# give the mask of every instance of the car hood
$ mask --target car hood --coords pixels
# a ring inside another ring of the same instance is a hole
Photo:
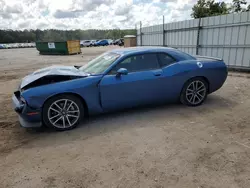
[[[49,67],[45,67],[47,68],[40,69],[36,71],[31,74],[28,75],[22,79],[20,86],[21,89],[35,81],[40,79],[41,78],[49,76],[69,76],[86,77],[90,75],[81,71],[75,67],[73,66],[51,66]]]

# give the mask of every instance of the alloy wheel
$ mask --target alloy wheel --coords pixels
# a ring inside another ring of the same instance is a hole
[[[73,126],[76,124],[80,116],[80,111],[78,105],[73,101],[69,99],[61,99],[52,103],[48,109],[48,119],[52,125],[58,128],[63,128],[63,129],[72,127]]]
[[[186,90],[186,98],[189,103],[193,105],[196,105],[202,102],[206,96],[206,92],[207,92],[205,84],[202,81],[196,80],[192,82],[188,85],[188,86]]]

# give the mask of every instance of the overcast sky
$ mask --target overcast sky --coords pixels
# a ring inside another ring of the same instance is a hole
[[[166,22],[178,21],[183,20],[190,19],[191,10],[196,1],[197,0],[0,0],[0,29],[48,29],[52,28],[61,29],[106,29],[119,28],[121,29],[134,28],[136,23],[138,25],[141,20],[144,26],[158,24],[162,23],[162,15],[165,15]]]

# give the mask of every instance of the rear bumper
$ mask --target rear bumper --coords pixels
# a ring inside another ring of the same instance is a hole
[[[13,95],[12,98],[12,104],[14,109],[18,115],[19,121],[21,126],[25,128],[37,128],[42,126],[41,115],[41,114],[40,110],[36,110],[32,109],[26,104],[21,104],[15,95]]]

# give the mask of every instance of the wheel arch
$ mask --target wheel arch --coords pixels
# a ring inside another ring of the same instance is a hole
[[[210,83],[207,77],[203,76],[198,76],[196,77],[201,78],[205,80],[207,84],[208,88],[207,87],[207,92],[210,93]]]
[[[193,76],[186,80],[182,87],[179,97],[180,102],[183,104],[190,106],[197,106],[203,103],[209,93],[209,89],[210,85],[209,80],[204,76]],[[205,80],[203,81],[207,83],[205,83],[207,86],[207,90],[206,94],[205,94],[203,99],[196,104],[190,104],[190,103],[185,100],[188,100],[182,97],[185,95],[185,88],[189,87],[188,86],[187,84],[192,82],[196,80],[196,79],[203,80]]]
[[[62,95],[70,95],[76,97],[81,100],[82,103],[84,107],[84,115],[86,118],[89,114],[89,112],[87,104],[84,98],[80,95],[76,93],[70,92],[63,92],[65,93],[61,93],[55,94],[47,98],[44,102],[42,106],[42,110],[46,102],[52,98]]]
[[[183,89],[184,88],[186,83],[190,81],[191,79],[200,78],[201,78],[206,81],[207,85],[208,85],[207,92],[210,93],[209,90],[210,92],[210,83],[207,77],[203,76],[195,76],[191,77],[187,80],[185,82],[182,87],[182,91]]]

